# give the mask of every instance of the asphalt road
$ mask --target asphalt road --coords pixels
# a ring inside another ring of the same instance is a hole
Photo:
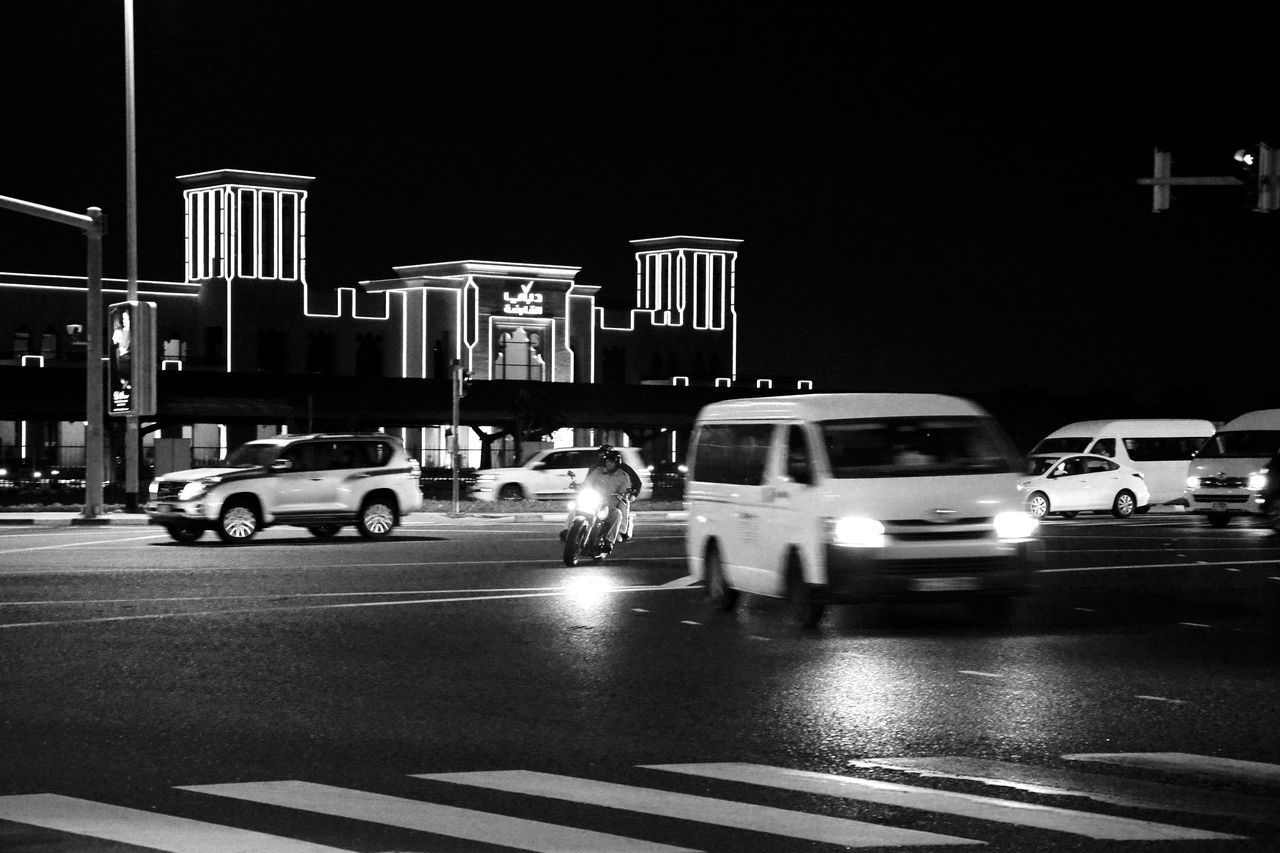
[[[294,529],[269,530],[247,546],[176,545],[155,527],[0,527],[0,851],[586,850],[830,851],[986,845],[989,850],[1280,850],[1280,537],[1254,529],[1215,530],[1187,517],[1150,515],[1123,522],[1096,515],[1043,524],[1048,559],[1035,592],[1007,627],[984,627],[950,606],[902,609],[834,608],[815,632],[792,626],[780,602],[750,599],[733,615],[715,612],[685,576],[680,521],[654,521],[602,566],[563,567],[554,523],[440,519],[403,528],[388,542],[366,543],[349,531],[324,543]]]

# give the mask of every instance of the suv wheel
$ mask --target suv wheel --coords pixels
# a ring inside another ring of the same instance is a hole
[[[391,499],[383,495],[376,495],[367,499],[362,506],[357,519],[357,528],[361,536],[367,539],[382,539],[390,535],[396,523],[396,508]]]
[[[497,495],[499,500],[523,500],[525,496],[523,489],[518,484],[509,483],[502,486]]]
[[[173,540],[182,543],[189,543],[194,542],[201,538],[203,530],[200,526],[192,524],[182,523],[165,526],[166,531]]]
[[[252,505],[245,501],[241,500],[231,502],[224,506],[216,529],[219,536],[224,542],[236,544],[247,542],[255,536],[261,525],[257,512]]]

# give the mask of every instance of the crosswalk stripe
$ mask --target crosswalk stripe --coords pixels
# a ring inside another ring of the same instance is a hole
[[[253,851],[257,853],[349,853],[343,849],[183,818],[52,794],[0,796],[0,819],[18,823],[173,853],[228,853],[232,851]]]
[[[953,756],[901,757],[867,759],[854,762],[854,766],[891,769],[927,776],[957,779],[1051,795],[1077,796],[1119,806],[1222,816],[1274,823],[1280,822],[1280,809],[1274,801],[1261,797],[1193,789],[1168,783],[1121,778],[1079,771],[1040,767],[1001,761]]]
[[[688,849],[508,816],[374,793],[299,781],[268,781],[264,782],[180,786],[185,790],[357,820],[544,853],[592,853],[603,850],[620,853],[696,853]]]
[[[414,777],[569,801],[852,847],[983,844],[973,840],[752,804],[727,801],[692,795],[529,771],[506,771],[435,774],[419,774]]]
[[[1118,817],[981,796],[922,788],[881,781],[745,763],[712,763],[702,764],[648,765],[653,769],[863,801],[1064,832],[1101,840],[1172,840],[1235,839],[1239,836]]]
[[[1071,754],[1062,756],[1066,760],[1099,762],[1139,768],[1212,777],[1237,781],[1271,784],[1280,784],[1280,765],[1183,753],[1093,753],[1089,754]]]

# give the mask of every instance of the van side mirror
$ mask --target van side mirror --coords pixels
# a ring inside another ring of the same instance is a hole
[[[291,459],[276,459],[270,465],[270,470],[274,472],[286,472],[293,469],[293,464]]]

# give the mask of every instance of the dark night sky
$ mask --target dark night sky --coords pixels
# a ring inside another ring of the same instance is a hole
[[[1280,146],[1273,60],[1247,19],[1178,22],[1166,7],[1094,12],[1073,6],[868,14],[861,4],[642,4],[548,5],[135,0],[140,277],[181,279],[182,209],[176,175],[226,167],[314,175],[309,208],[309,278],[322,286],[390,276],[395,265],[466,259],[580,265],[579,279],[625,302],[633,291],[630,239],[681,234],[742,238],[738,294],[744,373],[806,375],[822,388],[932,390],[974,394],[1011,390],[1101,394],[1190,416],[1230,416],[1255,403],[1259,383],[1276,385],[1280,217],[1248,214],[1241,193],[1223,189],[1180,190],[1169,215],[1149,214],[1150,192],[1133,183],[1150,171],[1153,145],[1174,150],[1176,174],[1229,174],[1233,150],[1264,139]],[[109,215],[107,275],[125,275],[124,42],[122,0],[40,0],[4,4],[4,106],[0,118],[0,193],[78,212],[97,204]],[[76,231],[0,211],[0,270],[82,274],[83,241]]]

